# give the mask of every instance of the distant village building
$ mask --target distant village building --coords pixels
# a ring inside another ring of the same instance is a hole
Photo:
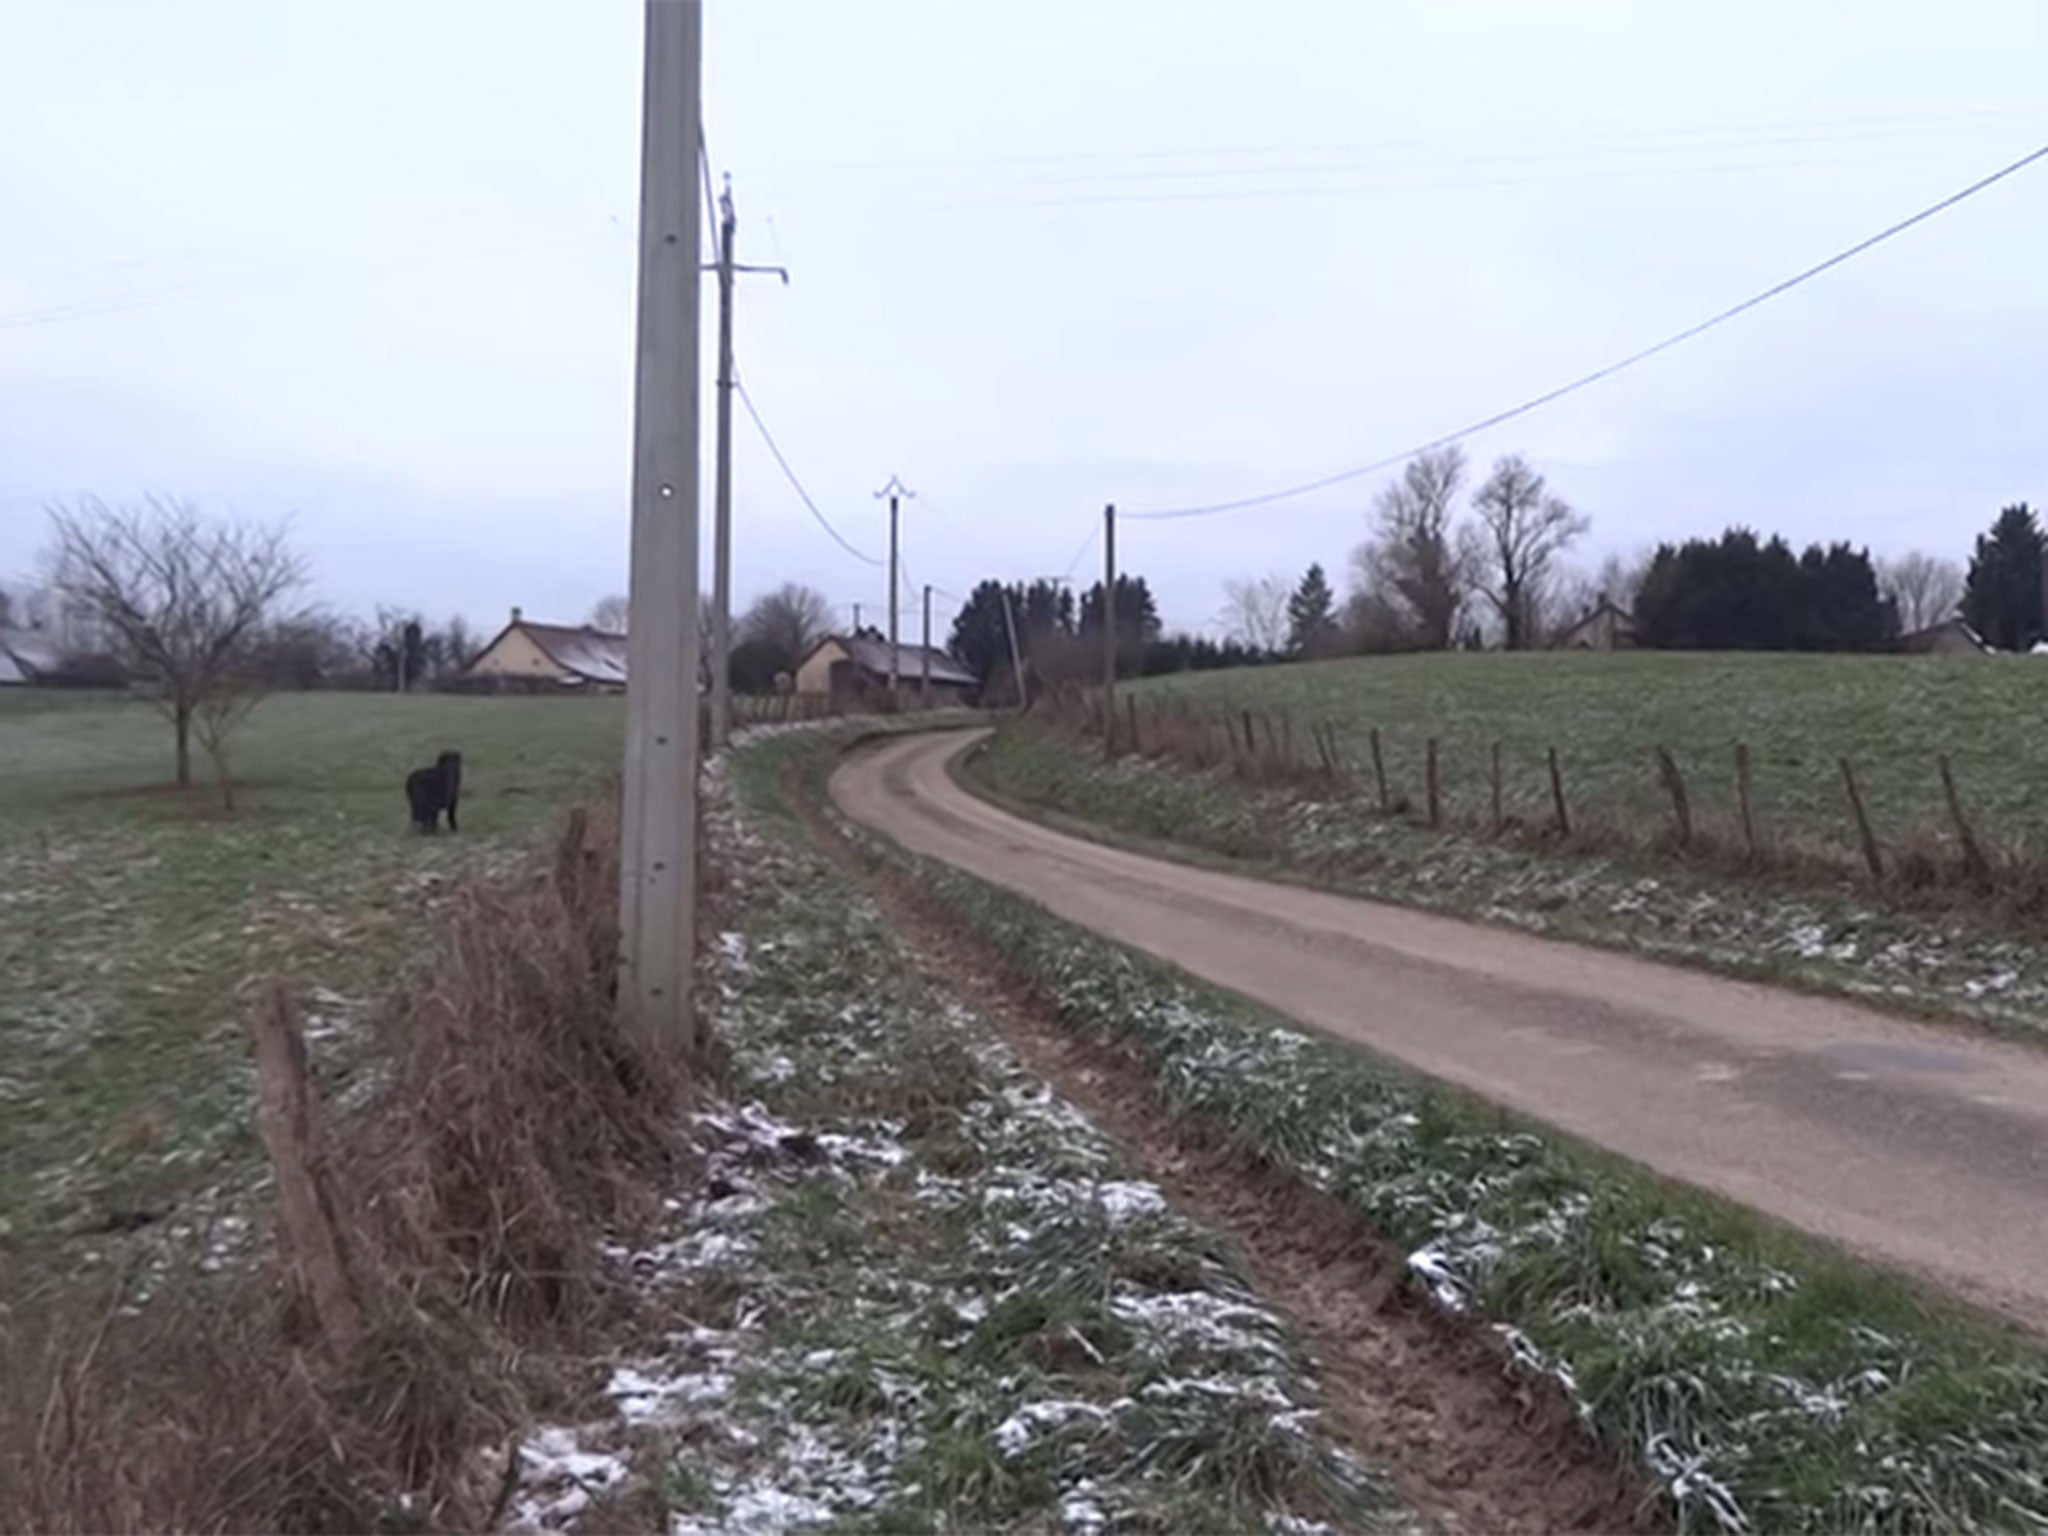
[[[889,643],[877,635],[864,632],[853,635],[833,635],[818,641],[799,663],[795,675],[795,692],[800,696],[826,698],[829,711],[840,712],[880,706],[889,694],[891,651]],[[916,707],[922,700],[921,688],[928,660],[932,708],[968,703],[978,686],[976,676],[948,653],[915,645],[897,646],[896,663],[903,705]]]
[[[54,637],[44,630],[27,628],[0,628],[0,686],[26,686],[53,679],[61,672],[61,650]]]
[[[616,691],[624,688],[627,678],[627,636],[586,626],[570,627],[526,621],[520,608],[513,607],[508,625],[471,661],[462,674],[464,681],[493,687],[580,691]]]
[[[1602,594],[1598,600],[1582,617],[1557,633],[1552,642],[1553,649],[1565,649],[1611,651],[1635,648],[1637,641],[1636,625],[1633,616]]]
[[[1980,655],[1989,653],[1990,648],[1971,626],[1958,617],[1905,634],[1900,640],[1901,649],[1909,653],[1944,655]]]

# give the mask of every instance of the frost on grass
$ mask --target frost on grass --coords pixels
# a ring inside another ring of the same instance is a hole
[[[1553,1144],[1368,1066],[1356,1054],[1271,1023],[953,871],[925,865],[920,874],[1051,997],[1069,1028],[1141,1054],[1177,1106],[1236,1127],[1247,1142],[1404,1244],[1415,1283],[1440,1306],[1487,1324],[1520,1370],[1550,1378],[1594,1431],[1629,1449],[1668,1492],[1688,1527],[1724,1530],[2048,1526],[2048,1376],[2038,1356],[1922,1325],[1922,1313],[1783,1266],[1747,1226],[1577,1160]],[[1257,1358],[1259,1326],[1211,1296],[1185,1304],[1211,1331],[1251,1330],[1231,1343],[1238,1358]],[[1184,1398],[1206,1390],[1191,1370],[1175,1390]],[[1153,1296],[1145,1310],[1171,1313],[1180,1303]],[[1111,1307],[1140,1336],[1145,1326]]]
[[[1434,831],[1377,813],[1376,803],[1358,795],[1317,801],[1128,756],[1109,764],[1090,754],[1064,753],[1046,739],[1005,733],[990,758],[1003,789],[1131,832],[1326,873],[1360,894],[1471,915],[1518,929],[1629,948],[1654,957],[1753,975],[1779,975],[1856,996],[1944,1009],[2019,1033],[2040,1034],[2048,1014],[2048,947],[1966,921],[1876,910],[1851,888],[1795,895],[1677,867],[1648,878],[1624,860],[1562,856],[1510,843]]]
[[[657,1230],[605,1248],[606,1262],[666,1321],[647,1345],[607,1363],[588,1422],[547,1428],[525,1446],[516,1516],[525,1529],[573,1529],[601,1501],[630,1495],[612,1464],[631,1464],[630,1496],[659,1496],[672,1533],[784,1531],[819,1526],[1063,1530],[1372,1528],[1408,1524],[1380,1477],[1331,1444],[1310,1369],[1282,1322],[1249,1291],[1208,1234],[1179,1216],[1078,1111],[1029,1074],[977,1017],[918,978],[879,915],[854,888],[796,846],[761,836],[722,794],[713,798],[712,833],[734,880],[733,907],[713,952],[731,1099],[700,1106],[687,1127],[695,1172]]]

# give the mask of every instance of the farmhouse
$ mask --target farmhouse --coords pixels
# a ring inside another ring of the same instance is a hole
[[[0,685],[31,685],[54,677],[61,670],[61,657],[56,641],[42,630],[22,628],[0,629]]]
[[[1635,648],[1636,630],[1633,616],[1602,594],[1596,603],[1580,618],[1557,633],[1552,642],[1553,648],[1609,651]]]
[[[526,621],[520,608],[513,607],[508,625],[474,658],[462,674],[465,681],[493,687],[607,691],[624,689],[627,675],[627,636],[586,626],[570,627]]]
[[[1920,654],[1958,655],[1986,654],[1990,649],[1972,627],[1959,618],[1953,618],[1901,636],[1900,645],[1905,652]]]
[[[888,694],[891,671],[891,646],[878,635],[864,631],[853,635],[829,636],[817,642],[797,665],[794,690],[800,695],[826,697],[833,712],[878,705]],[[922,682],[929,671],[930,703],[936,707],[966,703],[978,686],[976,677],[952,656],[938,649],[904,644],[896,647],[896,666],[903,702],[920,702]]]

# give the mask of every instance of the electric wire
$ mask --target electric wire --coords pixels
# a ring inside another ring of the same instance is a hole
[[[1636,365],[1720,325],[1832,269],[1926,221],[2048,157],[2048,144],[2043,146],[1876,233],[1710,317],[1601,368],[1492,415],[1373,462],[1318,479],[1251,496],[1191,507],[1121,513],[1130,520],[1167,520],[1205,516],[1266,505],[1305,495],[1391,468],[1422,454],[1451,444],[1527,414]]]

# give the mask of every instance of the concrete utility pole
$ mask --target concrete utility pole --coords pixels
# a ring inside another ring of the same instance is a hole
[[[713,751],[729,743],[730,721],[732,398],[735,383],[733,333],[735,272],[770,272],[780,275],[785,285],[790,281],[785,268],[735,265],[736,213],[728,176],[720,204],[721,220],[717,262],[704,269],[718,273],[720,298],[714,580],[712,630],[710,734]]]
[[[1013,610],[1007,587],[1001,589],[1015,684],[1018,697],[1018,712],[1023,714],[1028,708],[1024,675]]]
[[[861,628],[861,610],[862,606],[858,601],[852,604],[853,632],[857,638]]]
[[[892,704],[897,701],[900,687],[900,660],[898,623],[899,539],[899,505],[901,499],[915,499],[915,493],[903,485],[899,477],[892,474],[889,482],[874,494],[877,498],[887,497],[890,513],[889,593],[888,602],[888,637],[890,648],[890,693]]]
[[[621,831],[620,971],[617,998],[623,1020],[675,1050],[690,1051],[698,1045],[691,997],[696,911],[699,639],[698,624],[698,462],[699,222],[695,168],[700,126],[701,0],[646,0],[632,498],[628,710]]]
[[[923,606],[920,707],[929,710],[931,702],[930,692],[931,674],[931,600],[933,590],[930,584],[924,584],[922,594]]]
[[[1116,720],[1114,695],[1116,678],[1116,611],[1115,598],[1117,571],[1115,551],[1115,518],[1114,505],[1105,506],[1104,526],[1105,573],[1104,577],[1102,615],[1104,641],[1103,672],[1104,747],[1106,755],[1114,756]]]

